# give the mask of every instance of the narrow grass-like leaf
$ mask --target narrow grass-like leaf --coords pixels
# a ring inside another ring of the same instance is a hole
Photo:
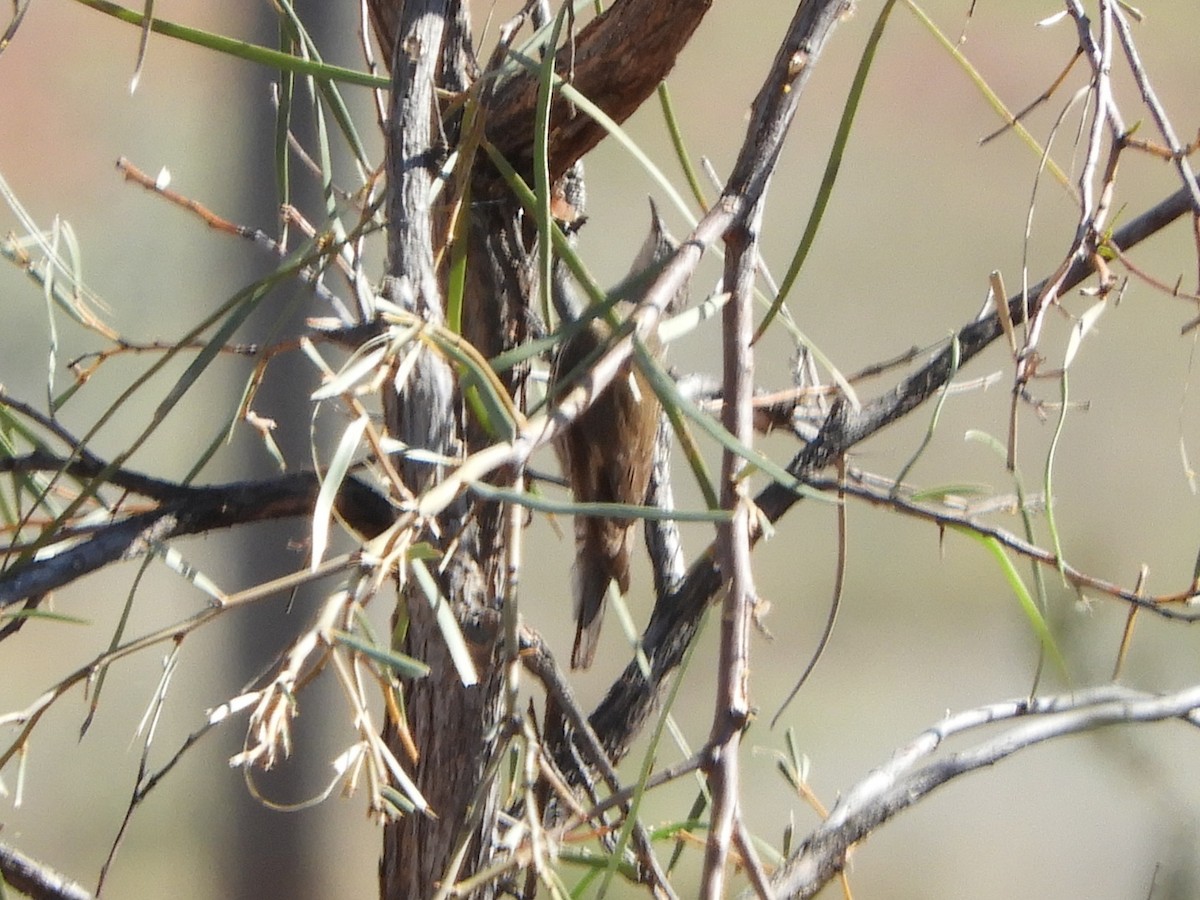
[[[462,632],[450,603],[441,593],[439,586],[423,559],[410,557],[408,561],[413,575],[435,612],[435,616],[453,662],[463,686],[477,685],[479,678]]]
[[[694,639],[688,646],[656,722],[643,757],[628,814],[626,815],[613,853],[609,858],[599,896],[603,896],[620,862],[624,859],[626,849],[632,837],[633,827],[637,822],[647,783],[653,770],[664,731],[675,724],[671,713],[699,642]],[[707,620],[707,612],[702,618],[699,630],[702,631]]]
[[[391,79],[338,66],[302,59],[279,51],[160,19],[154,19],[149,26],[153,32],[235,57],[283,71],[289,71],[325,79],[349,83],[365,87],[389,89]],[[75,2],[135,26],[144,26],[144,15],[109,0],[73,0]]]
[[[1060,537],[1054,514],[1053,470],[1059,443],[1064,428],[1069,399],[1068,374],[1065,368],[1060,375],[1060,411],[1047,453],[1043,479],[1047,527],[1049,531],[1055,554],[1056,563],[1065,586],[1067,582],[1065,564]]]
[[[161,423],[228,343],[274,285],[274,281],[264,281],[257,284],[240,298],[242,302],[234,306],[204,347],[200,350],[156,408],[154,415],[154,424]]]
[[[390,773],[415,809],[425,812],[429,809],[428,802],[419,789],[401,765],[386,742],[380,740],[375,742],[375,747],[383,757]]]
[[[994,452],[999,454],[1002,459],[1007,459],[1007,449],[1005,445],[991,434],[977,429],[968,429],[964,434],[964,440],[982,444]]]
[[[676,842],[667,866],[668,875],[674,871],[688,843],[684,838],[685,835],[695,831],[707,830],[708,822],[700,817],[709,804],[710,800],[709,794],[701,787],[698,791],[687,816],[683,822],[686,827],[675,832],[680,835]]]
[[[275,173],[278,204],[280,208],[291,204],[291,153],[290,142],[293,104],[295,96],[295,73],[290,71],[281,71],[279,76],[274,140]],[[281,52],[287,43],[287,30],[281,21],[279,28]],[[288,226],[285,220],[283,227],[283,240],[286,240]]]
[[[990,105],[1001,117],[1037,155],[1039,159],[1045,158],[1047,168],[1058,182],[1066,188],[1071,195],[1075,196],[1075,190],[1068,177],[1043,149],[1038,142],[1020,122],[1016,122],[1011,112],[970,61],[966,59],[958,45],[946,36],[914,0],[905,0],[906,4],[916,17],[960,66]]]
[[[673,378],[654,360],[655,365],[642,367],[642,372],[666,413],[698,487],[708,508],[713,511],[721,508],[719,494],[712,474],[707,465],[690,429],[687,425],[680,401],[683,399]],[[645,357],[653,359],[648,352]]]
[[[556,77],[556,83],[561,95],[595,120],[616,142],[627,150],[664,192],[681,213],[689,226],[694,227],[696,219],[677,190],[647,154],[646,155],[619,125],[573,87]],[[789,318],[782,318],[789,330],[812,354],[829,373],[853,407],[858,410],[860,404],[856,392],[840,371],[818,347],[800,332]],[[554,229],[555,250],[568,266],[593,303],[600,302],[603,294],[583,268],[581,263],[561,231]],[[534,196],[517,173],[492,145],[485,143],[484,147],[497,168],[531,215],[534,214]],[[527,59],[520,60],[534,75],[538,72],[537,64]]]
[[[699,178],[691,161],[674,109],[666,81],[662,81],[658,86],[657,93],[664,118],[676,157],[679,162],[697,205],[704,211],[708,211],[709,205]]]
[[[406,654],[371,643],[357,635],[334,628],[330,634],[336,642],[359,652],[386,668],[394,672],[399,677],[414,679],[426,677],[430,671],[430,666]]]
[[[722,522],[731,520],[732,511],[717,508],[704,510],[661,509],[657,507],[615,503],[558,501],[532,494],[494,486],[483,482],[474,482],[468,489],[486,499],[525,507],[536,511],[562,515],[610,517],[656,521],[669,520],[684,522]]]
[[[110,637],[107,650],[110,655],[120,646],[124,638],[132,612],[132,608],[140,586],[154,559],[152,555],[147,555],[141,562],[131,582],[123,604],[121,613]],[[92,688],[89,692],[89,700],[88,711],[80,727],[80,737],[86,734],[99,707],[104,691],[110,664],[106,664],[99,667],[94,676]]]
[[[0,621],[38,619],[67,624],[88,625],[93,624],[90,620],[57,612],[38,609],[6,609],[0,610]]]
[[[48,490],[50,480],[44,472],[15,472],[9,474],[13,502],[16,507],[11,509],[5,503],[5,515],[12,515],[12,519],[6,519],[7,524],[15,526],[21,517],[16,513],[22,506],[23,497],[30,497],[34,510],[40,508],[51,517],[56,517],[61,513],[62,505]],[[12,458],[18,455],[14,437],[22,440],[32,449],[48,453],[52,452],[46,441],[37,433],[32,430],[0,399],[0,456]],[[88,480],[66,475],[71,482],[82,487]]]
[[[338,127],[352,152],[359,167],[359,174],[365,179],[367,172],[371,167],[369,160],[353,119],[335,83],[331,79],[308,76],[312,78],[313,85],[325,101]],[[288,0],[277,0],[279,7],[283,11],[296,39],[303,49],[302,53],[303,59],[310,59],[323,64],[323,60],[315,42]]]
[[[146,0],[142,14],[143,20],[137,53],[134,72],[130,84],[130,93],[133,94],[136,90],[143,70],[148,48],[148,43],[153,20],[154,0]]]
[[[467,278],[469,233],[470,227],[470,184],[468,180],[461,200],[450,247],[450,263],[447,276],[446,323],[449,330],[458,335],[462,334],[462,316]]]
[[[591,101],[559,76],[554,75],[555,86],[563,97],[599,124],[611,138],[630,154],[662,190],[684,217],[690,227],[694,227],[697,220],[678,191],[649,155],[644,152],[619,124]],[[511,50],[509,54],[536,77],[540,71],[540,64]]]
[[[55,304],[54,293],[55,281],[52,268],[48,267],[43,285],[43,298],[45,303],[49,342],[46,362],[47,370],[46,390],[51,415],[57,411],[54,405],[54,387],[58,364],[58,334],[56,318],[54,312]],[[55,256],[59,255],[60,218],[56,216],[52,227],[51,246]]]
[[[336,498],[361,442],[363,434],[369,422],[369,417],[365,413],[348,425],[341,437],[324,476],[314,506],[311,540],[311,570],[315,571],[320,565],[328,542]]]
[[[555,73],[554,68],[561,27],[569,9],[565,3],[555,18],[550,37],[546,44],[538,77],[538,88],[535,111],[533,144],[535,191],[536,196],[535,219],[538,235],[538,251],[539,297],[543,321],[551,322],[551,296],[553,253],[553,239],[550,231],[555,227],[551,214],[551,187],[549,178],[548,141],[549,123]]]
[[[960,346],[957,335],[951,337],[950,352],[951,350],[950,371],[944,388],[939,391],[927,428],[921,443],[901,469],[895,480],[892,490],[892,495],[897,496],[903,482],[920,457],[932,442],[944,405],[949,394],[949,385],[957,373],[960,362]]]
[[[622,861],[615,853],[599,853],[589,848],[571,848],[568,843],[558,849],[558,858],[567,863],[583,867],[590,870],[572,890],[571,895],[575,897],[594,896],[598,898],[603,897],[603,892],[599,891],[595,894],[589,894],[584,891],[596,878],[606,870],[610,860],[615,860],[616,871],[626,880],[632,882],[637,878],[638,869],[631,860]]]
[[[309,396],[312,401],[326,400],[353,390],[359,382],[377,372],[379,364],[389,352],[389,348],[376,342],[376,346],[366,352],[357,351],[359,356],[352,359],[330,380],[322,385]],[[369,343],[364,347],[370,347]]]
[[[387,807],[388,818],[398,819],[415,811],[417,806],[401,792],[390,785],[384,785],[380,790],[381,798]]]
[[[312,259],[298,252],[288,259],[272,274],[240,291],[209,315],[152,363],[126,387],[117,396],[96,418],[92,425],[79,441],[79,448],[85,448],[96,434],[112,419],[125,404],[180,353],[213,325],[227,316],[232,317],[252,300],[255,304],[279,280],[292,276],[311,263]],[[150,423],[129,442],[124,450],[112,458],[96,476],[82,483],[78,493],[53,520],[43,527],[38,537],[21,552],[17,562],[25,562],[43,547],[52,542],[62,524],[94,497],[96,492],[145,442],[158,428],[173,406],[200,373],[195,370],[186,386],[177,381],[172,391],[174,398],[169,402],[160,403]],[[220,344],[211,343],[205,348],[211,360],[220,349]],[[42,493],[47,496],[60,476],[58,472],[47,483]]]
[[[533,31],[527,39],[518,47],[514,56],[518,58],[523,57],[532,58],[541,54],[544,48],[550,40],[550,32],[556,28],[556,20],[550,19]],[[500,64],[499,77],[508,77],[518,72],[523,67],[511,56]],[[569,14],[573,22],[586,7],[593,4],[595,0],[573,0],[568,4],[564,4],[564,8],[570,7]]]
[[[208,596],[216,603],[220,603],[226,600],[227,596],[212,579],[194,565],[186,560],[180,552],[174,548],[160,542],[155,542],[153,546],[155,553],[166,567],[189,582],[200,591]]]
[[[780,316],[779,320],[784,326],[827,373],[837,386],[842,395],[856,412],[862,407],[856,391],[847,378],[826,354],[810,339],[791,322],[790,317]]]
[[[732,296],[728,291],[711,295],[697,302],[693,302],[689,307],[669,318],[659,322],[657,330],[660,340],[665,344],[669,344],[696,330],[704,323],[715,318],[717,313],[728,303]]]
[[[1067,679],[1067,669],[1065,661],[1036,602],[1021,578],[1002,544],[994,536],[981,534],[967,527],[951,525],[951,529],[959,531],[981,544],[988,550],[996,561],[1042,646],[1058,667],[1063,676]]]
[[[498,354],[488,361],[494,373],[502,373],[529,360],[535,359],[551,351],[558,346],[562,339],[562,333],[557,331],[545,337],[526,341],[511,349]]]
[[[511,398],[488,363],[473,345],[447,329],[430,329],[426,336],[440,350],[458,364],[464,391],[474,413],[493,438],[500,440],[509,440],[515,435],[518,424],[522,419]]]
[[[1094,327],[1107,308],[1107,300],[1101,300],[1086,309],[1075,322],[1070,330],[1062,367],[1064,371],[1070,368],[1083,340]]]
[[[591,304],[601,304],[606,302],[607,298],[605,293],[591,276],[576,252],[560,229],[550,229],[555,252],[568,267],[577,282],[587,295]],[[531,216],[536,214],[536,196],[512,166],[490,142],[485,141],[480,144],[507,184],[524,208]]]
[[[637,362],[657,393],[661,387],[665,406],[668,402],[677,408],[724,448],[734,453],[775,481],[800,495],[820,502],[836,504],[838,501],[810,488],[766,456],[741,442],[712,417],[682,395],[673,381],[661,366],[640,342],[634,341],[634,352]]]
[[[305,79],[309,94],[317,141],[316,163],[320,172],[322,196],[325,202],[326,217],[332,226],[340,226],[337,217],[337,206],[333,188],[332,161],[324,111],[320,101],[320,88],[313,77],[309,76]],[[281,27],[286,28],[299,57],[319,59],[307,38],[307,33],[287,0],[277,0],[277,6],[281,13]],[[330,227],[338,239],[344,239],[344,228]]]
[[[932,486],[913,491],[909,498],[913,502],[935,501],[944,503],[948,499],[954,497],[983,497],[990,496],[993,492],[989,485],[974,483],[952,483]]]
[[[774,300],[753,338],[756,343],[784,305],[814,242],[838,176],[850,134],[869,72],[895,1],[887,0],[876,18],[875,24],[860,58],[827,161],[823,176],[799,245],[795,252]]]
[[[8,236],[0,237],[0,254],[15,264],[40,285],[49,280],[54,283],[53,294],[56,303],[77,322],[111,340],[116,340],[119,336],[100,319],[97,310],[106,310],[106,304],[79,278],[77,262],[64,261],[55,251],[43,230],[39,228],[0,173],[0,196],[18,219],[25,234],[21,237]],[[44,265],[40,267],[28,254],[32,246],[43,255]],[[61,276],[71,289],[69,295],[60,287],[57,280]]]
[[[1035,531],[1022,477],[1019,468],[1013,468],[1013,480],[1017,498],[1018,513],[1021,517],[1025,539],[1032,544],[1036,542]],[[1041,565],[1031,559],[1030,563],[1037,592],[1037,603],[1030,600],[1040,619],[1041,613],[1047,606],[1047,593]],[[1004,443],[984,432],[976,430],[969,430],[966,435],[966,439],[984,444],[1001,458],[1008,461],[1008,450]],[[1061,662],[1061,656],[1054,647],[1052,655]],[[1011,563],[1005,553],[1005,562],[1011,568]],[[997,546],[1003,554],[1003,546],[997,541]],[[1066,673],[1065,666],[1061,666],[1065,677]],[[978,539],[983,540],[983,536],[975,535]],[[1022,581],[1021,589],[1026,590]]]
[[[32,0],[24,0],[24,2],[13,0],[12,7],[12,16],[9,24],[0,38],[0,54],[4,51],[11,42],[22,22],[29,8],[32,4]],[[3,887],[3,879],[0,879],[0,887]]]

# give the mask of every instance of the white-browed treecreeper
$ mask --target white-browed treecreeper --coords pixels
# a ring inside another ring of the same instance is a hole
[[[576,502],[642,505],[646,502],[661,411],[659,400],[632,357],[591,406],[556,438],[554,446]],[[624,595],[630,587],[630,562],[637,520],[612,516],[576,515],[574,522],[576,556],[573,568],[573,594],[577,627],[571,658],[572,669],[591,666],[599,637],[608,588],[613,581]],[[657,273],[677,248],[652,203],[652,228],[627,277],[616,290],[621,299],[612,307],[618,319],[625,319]],[[552,391],[593,356],[612,337],[614,330],[607,317],[599,314],[563,342],[556,357],[552,374]],[[560,263],[555,276],[555,305],[564,321],[578,321],[583,313]],[[656,337],[647,341],[647,350],[661,359],[664,349]]]

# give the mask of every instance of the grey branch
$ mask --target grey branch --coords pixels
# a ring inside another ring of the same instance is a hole
[[[710,554],[702,554],[675,591],[659,599],[643,636],[643,648],[651,669],[647,679],[636,662],[630,664],[590,717],[594,729],[612,758],[621,759],[632,739],[653,710],[662,687],[679,664],[696,633],[704,611],[715,597],[722,580]],[[788,471],[804,481],[834,462],[837,458],[933,397],[955,373],[949,348],[894,388],[852,412],[844,402],[835,404],[817,436],[789,463]],[[1117,231],[1110,242],[1129,250],[1191,210],[1189,192],[1180,189]],[[956,335],[959,346],[959,370],[1003,333],[995,314],[962,327]],[[770,522],[778,522],[802,497],[786,485],[770,483],[753,500]],[[1076,287],[1093,272],[1090,261],[1074,263],[1062,282],[1064,291]],[[1018,322],[1023,317],[1026,294],[1018,294],[1009,300],[1010,315]],[[1029,296],[1038,297],[1042,284],[1030,287]]]
[[[317,476],[311,471],[288,474],[275,479],[198,487],[182,485],[119,469],[108,474],[105,483],[158,501],[157,507],[122,518],[114,512],[112,521],[82,533],[84,539],[50,556],[16,564],[0,573],[0,608],[61,587],[112,562],[140,557],[162,542],[185,535],[196,534],[247,523],[311,515],[320,486]],[[395,519],[395,511],[387,499],[354,477],[345,479],[336,502],[339,513],[364,535],[379,534]],[[99,477],[106,467],[101,460],[90,456],[68,460],[40,450],[26,456],[0,459],[0,472],[63,471],[81,481]]]
[[[84,888],[60,873],[5,844],[0,844],[0,870],[4,884],[36,900],[91,900],[92,895]]]
[[[771,878],[776,897],[810,898],[844,867],[849,849],[870,832],[954,778],[990,766],[1019,751],[1055,739],[1113,725],[1181,719],[1194,726],[1200,724],[1200,684],[1169,694],[1151,694],[1113,685],[1070,694],[1001,702],[952,715],[927,729],[843,794],[826,819]],[[919,762],[935,754],[950,737],[1008,720],[1013,726],[975,745],[918,767]]]

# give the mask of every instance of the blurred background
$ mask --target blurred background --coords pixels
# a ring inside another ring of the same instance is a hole
[[[218,232],[121,178],[113,164],[122,155],[151,174],[168,167],[174,188],[238,223],[277,232],[270,70],[153,35],[139,89],[130,94],[139,31],[68,0],[36,3],[0,61],[0,174],[41,227],[68,221],[77,241],[84,280],[108,303],[107,322],[131,341],[172,340],[276,264],[262,249]],[[996,565],[976,543],[860,505],[849,507],[849,573],[838,626],[824,659],[773,730],[768,724],[808,660],[826,620],[834,582],[835,522],[830,505],[802,503],[755,553],[759,592],[771,605],[766,634],[755,636],[753,698],[761,713],[744,742],[749,826],[776,847],[789,820],[802,835],[819,820],[774,771],[787,728],[810,763],[810,785],[825,805],[944,713],[1028,693],[1038,661],[1037,641]],[[978,313],[991,271],[1001,271],[1009,288],[1044,277],[1066,253],[1078,212],[1065,192],[1044,176],[1025,241],[1039,157],[1011,133],[979,146],[1000,123],[964,72],[902,3],[882,43],[823,228],[792,296],[799,327],[846,373],[940,339]],[[1200,894],[1197,854],[1200,792],[1192,772],[1196,737],[1181,724],[1106,731],[1044,746],[953,784],[885,827],[856,851],[849,873],[856,896],[898,898],[1056,896],[1184,898]],[[1103,319],[1071,368],[1071,397],[1089,407],[1070,414],[1057,456],[1055,509],[1066,558],[1085,572],[1131,587],[1145,563],[1152,594],[1184,590],[1193,578],[1198,512],[1179,448],[1198,454],[1192,335],[1179,336],[1195,309],[1135,282]],[[227,762],[243,741],[240,718],[201,740],[133,816],[105,891],[110,897],[312,898],[374,896],[380,839],[360,795],[289,813],[264,808]],[[34,732],[18,796],[3,800],[0,838],[93,886],[136,783],[142,741],[134,734],[162,672],[162,649],[115,666],[90,731],[79,738],[88,700],[77,690],[54,707]],[[689,150],[727,174],[743,137],[748,109],[794,4],[715,4],[669,81]],[[209,709],[240,692],[306,624],[330,585],[318,585],[232,614],[187,640],[148,762],[161,767]],[[869,0],[838,30],[811,83],[768,199],[763,255],[781,278],[805,225],[853,72],[881,3]],[[967,27],[963,51],[1012,110],[1049,86],[1076,47],[1071,23],[1036,28],[1055,3],[928,0],[923,7],[953,40]],[[119,565],[60,593],[53,607],[91,624],[32,623],[0,651],[0,713],[20,709],[107,646],[138,569]],[[998,494],[1014,489],[1001,459],[965,432],[1006,433],[1012,360],[999,344],[961,376],[1002,375],[991,390],[951,397],[931,446],[908,477],[919,485],[979,484]],[[42,404],[71,383],[64,363],[101,343],[57,313],[57,365],[49,366],[52,336],[42,292],[14,265],[0,265],[0,382],[10,394]],[[603,285],[622,276],[644,235],[651,182],[621,149],[605,143],[588,157],[589,220],[579,247]],[[219,360],[129,464],[164,478],[182,478],[237,407],[250,363]],[[1043,690],[1087,687],[1110,680],[1126,610],[1104,597],[1078,597],[1048,572],[1050,624],[1067,660],[1067,674],[1047,668]],[[1179,134],[1188,141],[1200,123],[1199,6],[1163,3],[1135,31],[1143,59]],[[329,762],[352,738],[336,685],[321,682],[302,695],[293,758],[253,786],[278,804],[315,796],[332,776]],[[231,591],[302,567],[306,522],[285,522],[181,543],[186,558]],[[531,526],[524,579],[523,615],[564,655],[572,637],[565,588],[571,545],[540,519]],[[313,422],[305,393],[319,382],[311,366],[293,353],[276,360],[254,408],[279,423],[276,435],[290,467],[310,466],[309,433],[327,440],[338,423]],[[1147,690],[1172,690],[1200,680],[1195,631],[1141,616],[1122,681]],[[273,47],[279,35],[272,4],[176,1],[157,11],[173,20]],[[178,576],[153,565],[138,587],[127,634],[160,628],[202,608],[206,597]],[[326,60],[361,69],[356,4],[295,3]],[[716,628],[710,625],[673,713],[694,748],[704,743],[712,710]],[[81,435],[153,357],[111,359],[60,414],[64,425]],[[1178,187],[1172,167],[1132,153],[1124,157],[1114,209],[1120,225]],[[1194,289],[1196,250],[1182,221],[1132,254],[1163,282]],[[127,448],[188,360],[150,382],[90,446],[107,457]],[[861,447],[852,464],[894,477],[924,438],[929,408]],[[238,338],[261,339],[326,311],[296,286],[276,290]],[[258,437],[243,426],[202,475],[204,481],[250,478],[276,470]],[[1019,464],[1028,490],[1038,490],[1053,425],[1022,409]],[[613,618],[594,669],[577,680],[590,707],[629,656]],[[629,132],[682,185],[655,102],[629,122]],[[768,389],[789,386],[794,352],[780,331],[759,345],[756,376]],[[671,349],[678,371],[713,371],[720,336],[710,327]],[[652,824],[685,818],[697,786],[687,781],[659,793],[647,815]],[[383,161],[369,91],[343,87],[373,161]],[[1121,110],[1146,139],[1157,134],[1118,61]],[[1080,163],[1076,111],[1057,134],[1052,151],[1064,169]],[[1080,78],[1076,77],[1027,123],[1043,142]],[[1069,323],[1053,314],[1041,348],[1050,369],[1061,362]],[[638,623],[649,613],[649,572],[642,566],[628,602]],[[297,206],[318,218],[322,207],[315,180],[298,177]],[[768,437],[761,447],[780,461],[795,452],[787,438]],[[719,264],[707,259],[692,296],[712,290]],[[704,548],[706,529],[686,530],[689,554]],[[680,504],[699,502],[680,471]],[[859,390],[868,397],[894,383],[887,377]],[[1019,532],[1019,519],[996,515],[994,523]],[[1056,402],[1057,381],[1033,389]],[[1065,306],[1078,314],[1092,301],[1071,297]],[[19,781],[13,765],[2,775],[10,792]],[[0,229],[20,229],[5,207]],[[497,3],[499,21],[521,4]],[[311,120],[295,127],[311,143]],[[676,234],[687,224],[668,209]]]

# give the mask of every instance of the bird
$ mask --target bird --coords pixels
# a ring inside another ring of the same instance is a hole
[[[594,402],[555,438],[554,448],[576,502],[643,505],[647,499],[661,410],[657,395],[631,357]],[[628,592],[636,519],[576,514],[574,521],[576,553],[571,576],[576,628],[571,658],[572,669],[589,669],[595,656],[610,582],[615,582],[622,595]],[[668,233],[651,200],[652,223],[650,231],[628,275],[613,292],[624,297],[613,306],[618,318],[625,318],[678,246]],[[555,358],[551,378],[551,397],[569,376],[612,338],[614,329],[606,317],[597,315],[563,342]],[[562,268],[555,272],[554,299],[560,317],[566,322],[582,319],[583,309]],[[661,360],[664,348],[656,336],[647,340],[647,350]]]

